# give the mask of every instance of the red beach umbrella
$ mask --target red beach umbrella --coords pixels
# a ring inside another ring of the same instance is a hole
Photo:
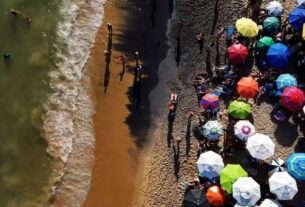
[[[293,86],[292,87],[288,87],[284,89],[283,93],[281,95],[281,103],[288,109],[293,111],[297,111],[302,109],[305,103],[305,96],[303,91],[297,87]]]
[[[244,63],[248,56],[248,48],[241,44],[237,44],[230,46],[228,49],[228,57],[231,63],[236,64],[240,64]]]
[[[237,84],[237,91],[240,96],[244,98],[253,98],[257,95],[258,91],[258,82],[251,77],[244,77],[240,79],[240,80]]]
[[[216,206],[220,206],[224,203],[225,199],[225,195],[223,190],[218,186],[213,186],[209,188],[206,195],[208,200],[211,205]]]

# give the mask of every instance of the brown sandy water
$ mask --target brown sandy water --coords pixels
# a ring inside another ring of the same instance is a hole
[[[91,54],[91,59],[89,60],[88,67],[93,87],[93,97],[95,97],[96,107],[96,113],[94,117],[96,139],[95,152],[95,164],[93,170],[92,185],[84,205],[86,207],[94,207],[105,206],[109,207],[122,206],[129,206],[132,200],[134,190],[137,171],[139,165],[138,160],[142,148],[146,142],[146,137],[147,131],[150,125],[150,103],[148,98],[148,94],[158,81],[156,72],[159,63],[165,55],[165,44],[166,18],[165,16],[167,9],[164,2],[159,7],[159,11],[163,14],[156,17],[156,28],[152,30],[149,13],[150,7],[147,2],[135,0],[129,1],[112,0],[106,2],[105,9],[105,16],[104,23],[111,22],[113,29],[112,44],[109,81],[106,93],[104,91],[108,81],[105,81],[105,68],[106,66],[104,52],[108,45],[108,32],[106,26],[102,26],[96,38],[96,42]],[[135,64],[132,53],[138,49],[140,52],[140,59],[144,64],[144,76],[142,86],[142,98],[141,107],[139,112],[135,111],[134,100],[129,98],[127,94],[130,93],[133,82],[133,73],[132,71]],[[115,58],[122,54],[127,54],[129,60],[126,65],[126,71],[121,82],[119,74],[122,69],[122,64]]]

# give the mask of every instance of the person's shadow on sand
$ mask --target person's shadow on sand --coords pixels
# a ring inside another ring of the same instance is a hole
[[[176,145],[178,146],[175,146],[175,144],[173,144],[173,150],[174,156],[173,154],[174,166],[174,174],[176,178],[176,181],[180,180],[179,179],[180,163],[179,159],[180,157],[180,142],[175,142],[177,143]]]
[[[109,85],[110,79],[110,67],[111,57],[112,41],[112,33],[109,33],[108,39],[107,50],[105,52],[105,66],[104,83],[104,93],[106,93]]]
[[[173,124],[175,120],[175,116],[174,112],[169,112],[168,117],[168,129],[167,138],[167,142],[168,148],[170,147],[172,139],[173,139],[173,134],[172,136],[173,130]]]
[[[186,153],[187,157],[189,157],[190,147],[191,130],[191,119],[189,118],[188,120],[186,133],[185,137],[186,143]]]
[[[181,42],[180,37],[177,37],[176,40],[175,54],[175,58],[177,66],[179,67],[181,55]]]

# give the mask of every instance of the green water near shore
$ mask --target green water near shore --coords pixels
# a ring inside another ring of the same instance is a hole
[[[42,199],[48,189],[48,180],[51,173],[51,159],[46,153],[47,144],[41,136],[41,110],[43,103],[47,100],[47,95],[50,91],[49,86],[49,80],[47,74],[55,68],[53,61],[55,52],[53,47],[56,37],[56,26],[59,19],[59,14],[58,10],[59,0],[1,0],[0,5],[0,55],[7,51],[12,56],[7,63],[0,59],[0,206],[3,207],[37,206],[33,203]],[[22,15],[14,16],[6,13],[12,8],[25,14],[32,18],[31,24],[28,24]]]

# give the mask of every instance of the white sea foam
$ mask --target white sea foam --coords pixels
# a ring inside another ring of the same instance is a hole
[[[90,54],[90,49],[94,46],[95,37],[103,20],[103,6],[106,0],[63,0],[60,11],[63,19],[58,25],[58,42],[55,46],[58,51],[56,61],[58,70],[50,72],[52,93],[49,97],[45,109],[46,112],[43,118],[44,137],[48,140],[48,147],[47,152],[56,160],[60,160],[62,164],[58,165],[62,169],[55,169],[53,173],[57,175],[57,181],[52,190],[52,194],[53,202],[49,206],[70,206],[77,207],[82,205],[90,187],[91,171],[94,158],[93,152],[95,143],[92,116],[94,112],[94,106],[91,98],[90,83],[90,79],[85,74],[86,64]]]

